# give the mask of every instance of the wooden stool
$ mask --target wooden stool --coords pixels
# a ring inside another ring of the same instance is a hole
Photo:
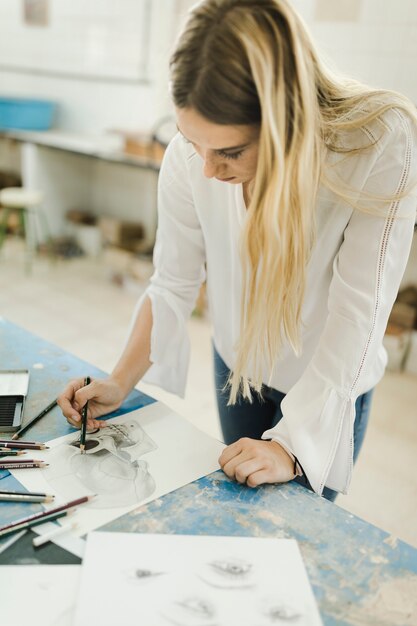
[[[36,190],[19,187],[10,187],[0,190],[0,204],[3,209],[0,216],[0,249],[4,241],[6,235],[9,216],[13,212],[18,212],[21,227],[24,234],[26,246],[26,270],[30,272],[33,254],[36,249],[36,244],[42,242],[50,240],[50,234],[45,215],[40,207],[43,197],[41,192]],[[37,225],[39,226],[41,237],[38,237]]]

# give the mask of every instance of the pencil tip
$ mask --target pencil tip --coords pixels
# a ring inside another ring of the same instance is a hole
[[[16,433],[12,436],[12,440],[17,440],[18,438],[18,434]]]

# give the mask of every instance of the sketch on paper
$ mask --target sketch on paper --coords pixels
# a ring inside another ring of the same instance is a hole
[[[253,566],[250,562],[244,560],[238,557],[233,556],[228,558],[211,560],[203,566],[199,576],[205,582],[214,587],[223,588],[246,588],[254,586],[255,582]]]
[[[77,508],[72,517],[78,528],[71,533],[79,536],[112,521],[136,508],[219,469],[218,458],[224,448],[223,444],[201,431],[159,401],[137,410],[106,421],[106,427],[87,435],[86,454],[81,455],[79,449],[79,432],[74,432],[47,442],[50,448],[37,452],[37,457],[49,465],[42,469],[13,470],[13,474],[28,490],[55,494],[54,506],[86,495],[98,494],[90,502]]]
[[[101,497],[91,500],[91,508],[107,508],[138,504],[152,494],[155,489],[155,482],[149,471],[148,462],[139,459],[145,454],[158,448],[140,425],[138,419],[132,419],[122,424],[110,424],[105,428],[86,434],[86,453],[81,455],[79,451],[79,440],[78,436],[70,442],[66,442],[52,449],[49,458],[49,466],[45,469],[44,476],[54,491],[65,495],[67,481],[71,480],[71,490],[76,479],[81,485]]]
[[[74,626],[89,626],[94,618],[103,626],[117,623],[118,607],[123,606],[124,626],[135,626],[139,623],[155,626],[255,626],[323,626],[297,544],[294,540],[269,538],[233,537],[93,532],[88,536]],[[112,597],[102,597],[99,607],[92,607],[88,584],[92,579],[98,587],[105,585],[110,576],[112,583]],[[112,599],[115,594],[119,600],[116,606]]]
[[[216,617],[216,610],[214,604],[206,599],[198,596],[187,596],[182,599],[175,601],[168,605],[165,609],[161,611],[161,616],[170,624],[177,626],[220,626]]]

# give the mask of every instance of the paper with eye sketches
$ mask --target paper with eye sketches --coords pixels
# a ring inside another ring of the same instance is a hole
[[[171,626],[266,626],[289,623],[299,626],[321,626],[321,620],[297,543],[292,539],[140,534],[97,531],[89,534],[83,563],[74,626],[90,626],[94,623],[109,626],[119,623],[122,614],[123,626]],[[100,594],[100,603],[91,602],[91,580],[97,589],[106,589],[111,579],[111,593]]]
[[[54,502],[43,508],[47,509],[86,495],[98,494],[90,502],[80,505],[71,516],[71,521],[78,524],[73,532],[80,536],[172,491],[219,469],[218,459],[225,445],[198,429],[159,401],[145,407],[106,421],[107,427],[96,434],[89,434],[86,440],[95,439],[100,442],[94,449],[83,455],[70,444],[79,438],[79,433],[75,431],[71,434],[46,442],[51,449],[36,451],[36,457],[50,464],[47,468],[16,470],[11,473],[29,490],[55,494]],[[60,522],[67,523],[65,516]],[[127,433],[126,441],[122,433]]]
[[[33,626],[73,626],[74,612],[81,570],[81,565],[6,565],[0,567],[1,611],[0,619],[2,626],[15,626],[19,624],[29,624]]]

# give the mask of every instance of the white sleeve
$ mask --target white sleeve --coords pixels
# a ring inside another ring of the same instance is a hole
[[[343,493],[347,493],[353,466],[353,431],[355,416],[355,402],[358,396],[368,390],[375,383],[375,370],[387,322],[406,264],[411,245],[417,203],[414,189],[404,197],[392,203],[384,217],[355,210],[345,231],[343,241],[333,266],[333,274],[328,297],[328,317],[317,348],[309,364],[298,381],[289,391],[281,405],[283,417],[276,427],[265,432],[263,438],[282,442],[298,459],[314,491],[321,495],[324,486]],[[389,117],[391,128],[387,131],[382,148],[364,187],[365,192],[387,195],[400,194],[416,182],[417,162],[415,132],[410,121],[399,111],[392,110]]]
[[[161,168],[158,185],[158,226],[154,251],[154,264],[155,270],[147,290],[137,305],[137,311],[146,295],[150,298],[152,305],[153,325],[151,337],[151,349],[150,358],[152,365],[143,379],[147,383],[155,384],[168,391],[183,396],[185,391],[190,351],[189,339],[186,325],[194,307],[200,287],[205,277],[205,253],[203,236],[194,206],[186,160],[185,146],[181,137],[177,135],[168,147]]]

